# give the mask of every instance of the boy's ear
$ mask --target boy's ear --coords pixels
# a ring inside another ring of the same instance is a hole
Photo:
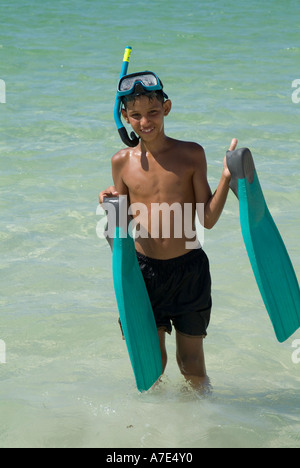
[[[172,104],[171,100],[167,99],[169,100],[165,101],[163,105],[164,109],[164,115],[165,117],[168,116],[172,108]]]
[[[125,109],[123,109],[121,110],[122,114],[122,115],[126,122],[129,123],[129,121],[127,113]]]

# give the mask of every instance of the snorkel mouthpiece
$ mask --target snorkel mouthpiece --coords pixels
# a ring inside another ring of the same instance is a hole
[[[125,127],[123,125],[122,127],[118,129],[118,134],[119,132],[120,137],[124,144],[125,144],[129,147],[136,147],[139,143],[139,139],[133,131],[131,133],[129,138],[129,136],[127,131]]]
[[[117,91],[117,94],[114,109],[114,117],[120,137],[124,144],[130,147],[135,147],[139,144],[139,139],[134,132],[131,133],[131,137],[129,137],[128,133],[123,124],[121,120],[121,110],[122,106],[121,97]],[[128,68],[131,54],[132,50],[132,47],[128,46],[125,50],[121,72],[120,76],[120,80],[127,75]]]

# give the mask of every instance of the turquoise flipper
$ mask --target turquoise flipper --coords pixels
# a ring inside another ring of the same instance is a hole
[[[108,210],[108,223],[110,231],[110,240],[113,250],[113,278],[115,291],[122,327],[136,382],[137,387],[140,392],[149,390],[162,374],[162,362],[158,334],[153,312],[143,277],[137,260],[134,240],[127,230],[128,221],[124,222],[118,223],[118,219],[123,217],[118,215],[121,210],[118,197],[117,198],[105,199],[104,208],[108,208],[108,204],[114,204],[117,223],[111,218]],[[116,227],[111,227],[113,222]]]
[[[245,148],[227,153],[227,163],[232,176],[232,183],[231,187],[239,199],[241,229],[248,254],[259,289],[274,328],[275,333],[279,342],[285,342],[300,326],[300,293],[298,281],[285,245],[266,204],[256,171],[252,155],[249,149]]]

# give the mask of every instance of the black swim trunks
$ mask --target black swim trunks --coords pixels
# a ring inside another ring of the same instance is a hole
[[[164,328],[170,335],[172,330],[171,320],[174,326],[177,331],[185,335],[194,336],[206,336],[210,319],[212,303],[211,294],[211,278],[209,268],[209,262],[205,253],[201,248],[190,252],[182,256],[168,260],[160,260],[149,258],[137,252],[137,257],[146,285],[152,306],[157,326],[157,328]]]

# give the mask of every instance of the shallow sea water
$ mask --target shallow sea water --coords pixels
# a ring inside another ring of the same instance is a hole
[[[0,78],[6,82],[6,104],[0,104],[1,215],[0,220],[0,339],[6,343],[6,364],[0,364],[0,447],[143,447],[164,448],[245,447],[300,447],[300,365],[292,361],[293,341],[300,338],[300,330],[283,345],[277,342],[254,280],[241,236],[237,201],[231,193],[221,219],[215,229],[206,233],[204,247],[210,259],[213,279],[214,310],[205,347],[207,366],[212,386],[211,395],[199,396],[185,384],[176,366],[174,336],[167,339],[169,362],[163,381],[156,389],[144,394],[137,393],[125,346],[120,337],[111,273],[110,248],[96,236],[98,192],[111,183],[110,158],[122,146],[114,126],[112,112],[124,46],[133,46],[130,70],[153,69],[160,76],[173,103],[173,109],[165,125],[169,136],[200,142],[206,149],[210,184],[215,190],[221,173],[223,156],[233,137],[252,150],[267,202],[286,244],[299,279],[300,266],[299,241],[300,104],[292,103],[292,82],[300,77],[299,2],[218,0],[208,1],[107,1],[51,0],[26,2],[18,0],[1,3]]]

